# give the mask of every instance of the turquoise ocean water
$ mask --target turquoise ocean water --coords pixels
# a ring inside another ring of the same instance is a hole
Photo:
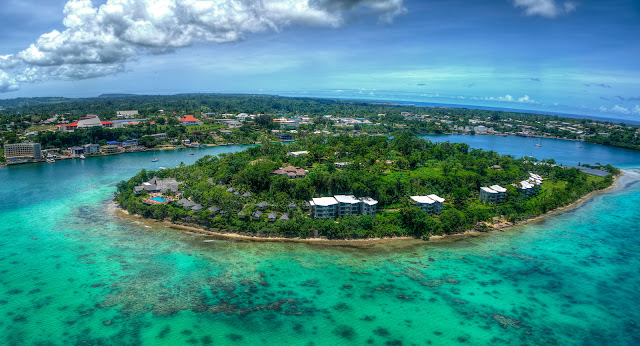
[[[42,344],[195,344],[298,344],[451,345],[460,344],[537,345],[542,344],[631,345],[640,343],[640,296],[640,207],[640,153],[570,142],[547,140],[538,148],[523,138],[476,136],[440,136],[433,139],[468,142],[472,145],[518,156],[554,157],[562,163],[593,162],[610,163],[628,169],[614,191],[596,196],[575,210],[547,218],[543,222],[457,241],[395,243],[364,249],[340,248],[301,244],[236,242],[212,239],[114,215],[110,202],[116,183],[144,169],[192,162],[203,155],[242,150],[242,146],[132,154],[44,164],[16,166],[0,169],[0,340],[7,345]]]

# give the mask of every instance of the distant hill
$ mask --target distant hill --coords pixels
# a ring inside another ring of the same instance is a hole
[[[119,98],[124,97],[139,96],[135,94],[126,94],[114,93],[112,94],[102,94],[97,97],[100,98]]]

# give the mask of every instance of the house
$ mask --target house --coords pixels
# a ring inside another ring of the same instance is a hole
[[[185,126],[192,126],[201,125],[202,123],[202,121],[198,119],[197,119],[192,115],[185,115],[184,117],[179,119],[180,123]]]
[[[9,164],[32,162],[38,161],[42,159],[42,152],[40,143],[27,142],[22,142],[24,143],[6,144],[4,146],[4,153],[6,161]]]
[[[220,212],[220,208],[216,206],[212,206],[207,209],[211,214],[212,215],[216,215]]]
[[[142,185],[134,187],[134,192],[138,193],[144,190],[150,193],[164,193],[169,192],[178,193],[178,186],[182,183],[173,178],[160,179],[155,176],[147,182],[143,182]],[[185,199],[178,200],[178,204],[182,206],[181,201],[189,201]],[[191,203],[188,207],[194,206]]]
[[[351,162],[336,162],[335,161],[334,166],[339,169],[343,169],[347,167],[347,166],[351,164]]]
[[[360,214],[361,205],[361,201],[352,195],[335,195],[334,197],[338,204],[338,209],[337,209],[339,217],[352,215],[356,215]]]
[[[177,204],[180,206],[186,208],[190,208],[196,204],[196,203],[193,202],[185,198],[183,198],[179,200],[178,199]]]
[[[360,199],[360,204],[361,208],[360,213],[362,215],[366,215],[375,216],[377,207],[378,201],[370,197],[363,197],[361,198]]]
[[[288,151],[287,156],[292,156],[297,157],[308,154],[310,152],[308,151],[296,151],[294,152],[289,152]]]
[[[297,210],[297,206],[295,202],[291,202],[288,204],[288,208],[293,211]]]
[[[338,202],[334,197],[322,197],[320,198],[314,198],[309,202],[311,211],[311,216],[314,218],[327,218],[332,219],[336,217]]]
[[[261,217],[263,213],[261,211],[257,211],[253,213],[251,217],[252,221],[260,221],[260,217]]]
[[[201,210],[204,209],[204,206],[200,204],[198,204],[197,203],[192,206],[191,205],[191,210],[196,211],[196,212]]]
[[[153,134],[150,136],[154,137],[154,138],[159,140],[166,139],[167,136],[166,133],[159,133],[157,134]]]
[[[268,213],[268,221],[271,222],[275,222],[277,219],[277,214],[275,212],[272,212]]]
[[[286,176],[292,179],[299,178],[304,178],[308,172],[309,171],[298,167],[288,166],[287,167],[283,167],[279,169],[272,172],[273,174]]]
[[[422,210],[430,214],[438,214],[442,212],[442,203],[446,200],[434,194],[426,196],[410,196],[410,201],[416,205]]]
[[[77,146],[75,146],[70,148],[70,152],[71,156],[79,156],[84,154],[85,152],[83,147]]]
[[[257,207],[261,210],[266,210],[267,207],[269,207],[269,203],[265,201],[263,201],[259,203],[258,202]]]
[[[292,141],[293,139],[293,137],[288,133],[279,133],[278,136],[281,141]]]
[[[279,221],[284,222],[289,221],[289,217],[287,213],[283,213],[280,218]]]
[[[249,198],[253,195],[249,192],[246,192],[241,196],[245,198]]]
[[[498,185],[493,185],[489,187],[480,187],[480,200],[490,202],[500,203],[504,202],[506,194],[506,189]]]
[[[89,154],[98,153],[100,150],[100,145],[96,144],[85,144],[84,146],[83,144],[84,152],[84,153]]]
[[[100,150],[103,154],[112,154],[119,153],[120,151],[118,145],[105,145],[101,147]]]
[[[65,132],[72,132],[77,129],[83,129],[95,127],[113,128],[113,122],[105,121],[101,121],[97,115],[88,115],[80,118],[77,122],[65,124],[57,125],[58,131]]]

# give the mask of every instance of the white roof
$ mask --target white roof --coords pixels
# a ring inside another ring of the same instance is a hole
[[[488,193],[492,193],[493,194],[498,193],[498,192],[489,187],[481,187],[480,189]]]
[[[307,154],[310,152],[306,151],[296,151],[294,152],[289,152],[288,155],[296,155],[294,156]]]
[[[353,195],[335,195],[334,198],[340,203],[344,203],[355,204],[360,203],[360,200],[358,199]]]
[[[490,188],[498,192],[505,192],[507,191],[506,188],[504,188],[498,185],[493,185],[491,186],[490,187]]]
[[[337,200],[333,197],[322,197],[320,198],[313,198],[311,202],[310,200],[310,205],[321,206],[329,206],[338,204]]]
[[[360,200],[361,201],[366,204],[369,205],[374,205],[378,204],[378,201],[370,197],[361,197]]]
[[[410,200],[411,199],[418,203],[423,204],[432,204],[437,202],[427,196],[410,196]]]
[[[428,195],[429,198],[437,202],[442,203],[446,200],[445,199],[438,196],[434,194],[430,194],[432,195]]]

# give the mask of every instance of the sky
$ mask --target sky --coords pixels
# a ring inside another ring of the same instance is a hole
[[[251,93],[355,99],[388,100],[511,108],[640,120],[640,1],[630,0],[282,0],[2,0],[0,6],[0,98],[47,96],[88,97],[108,93],[167,94],[192,92]]]

